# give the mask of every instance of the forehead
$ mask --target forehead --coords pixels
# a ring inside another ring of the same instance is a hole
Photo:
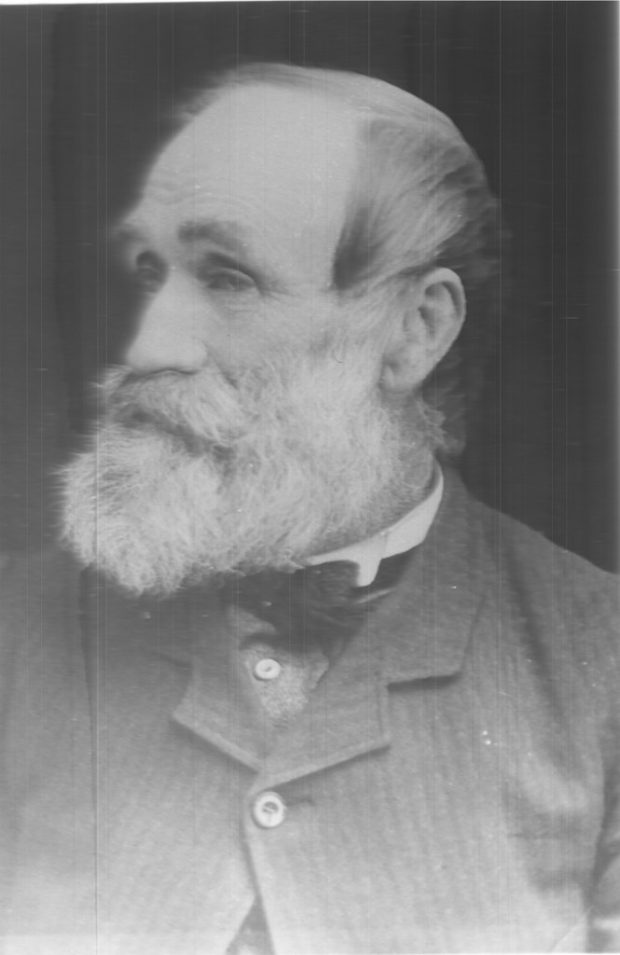
[[[356,164],[357,117],[352,110],[332,96],[258,84],[228,91],[188,124],[160,154],[145,182],[141,205],[143,214],[156,211],[160,219],[196,221],[204,217],[240,222],[250,233],[258,233],[274,241],[315,246],[315,255],[322,246],[333,250],[343,219]]]

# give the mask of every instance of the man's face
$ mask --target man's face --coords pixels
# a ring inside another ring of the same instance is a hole
[[[66,539],[85,563],[93,563],[132,591],[170,593],[184,584],[239,570],[292,566],[304,557],[365,536],[401,511],[427,479],[427,462],[415,440],[406,444],[402,419],[383,401],[379,380],[381,371],[380,324],[367,306],[341,305],[331,290],[331,270],[355,165],[355,124],[348,112],[330,101],[295,91],[255,86],[228,93],[189,125],[160,155],[146,182],[141,202],[125,224],[127,262],[145,286],[145,300],[135,337],[126,354],[126,367],[109,374],[103,388],[102,416],[90,447],[67,466],[64,482],[64,526]]]
[[[125,223],[127,264],[143,281],[148,295],[135,339],[127,354],[127,365],[140,374],[168,370],[195,372],[210,362],[234,376],[243,368],[254,367],[283,346],[304,350],[325,338],[342,319],[330,294],[332,260],[344,217],[356,161],[355,125],[350,113],[332,101],[295,91],[257,85],[227,93],[195,120],[163,151],[148,177],[140,203]]]

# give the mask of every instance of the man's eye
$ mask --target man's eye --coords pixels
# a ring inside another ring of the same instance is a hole
[[[238,292],[249,291],[255,288],[255,282],[248,274],[234,269],[223,269],[208,273],[202,278],[203,283],[210,289],[217,291],[232,292]]]
[[[136,280],[142,289],[146,291],[154,291],[160,287],[165,277],[165,269],[163,265],[156,256],[150,253],[141,253],[136,260],[134,272]]]

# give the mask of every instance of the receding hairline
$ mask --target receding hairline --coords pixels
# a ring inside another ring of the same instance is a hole
[[[186,124],[193,121],[226,96],[245,89],[261,87],[329,97],[351,114],[355,163],[347,198],[341,235],[335,247],[332,277],[332,287],[343,289],[351,284],[350,277],[358,271],[356,260],[347,256],[346,252],[357,229],[361,198],[366,187],[366,172],[373,167],[381,130],[418,138],[420,146],[452,143],[471,151],[462,135],[451,119],[431,104],[383,79],[349,71],[292,65],[274,62],[252,62],[213,72],[202,91],[190,98],[178,116]]]
[[[309,92],[319,95],[330,95],[353,110],[361,122],[380,118],[412,124],[416,122],[434,127],[441,126],[460,137],[460,133],[450,118],[434,106],[400,87],[380,78],[357,72],[311,66],[307,67],[276,62],[251,62],[211,72],[200,91],[189,95],[175,114],[183,122],[190,121],[227,93],[247,86],[268,86]]]

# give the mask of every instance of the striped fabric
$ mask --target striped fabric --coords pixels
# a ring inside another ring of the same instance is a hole
[[[167,603],[127,602],[101,583],[80,594],[73,568],[58,560],[8,572],[0,666],[2,809],[0,904],[6,955],[224,955],[259,898],[275,955],[335,955],[343,953],[620,951],[620,696],[616,582],[522,527],[471,501],[455,478],[447,476],[444,500],[434,525],[397,587],[365,621],[286,730],[275,734],[239,656],[240,631],[210,595],[188,592]],[[260,823],[266,793],[284,807],[273,826]]]

